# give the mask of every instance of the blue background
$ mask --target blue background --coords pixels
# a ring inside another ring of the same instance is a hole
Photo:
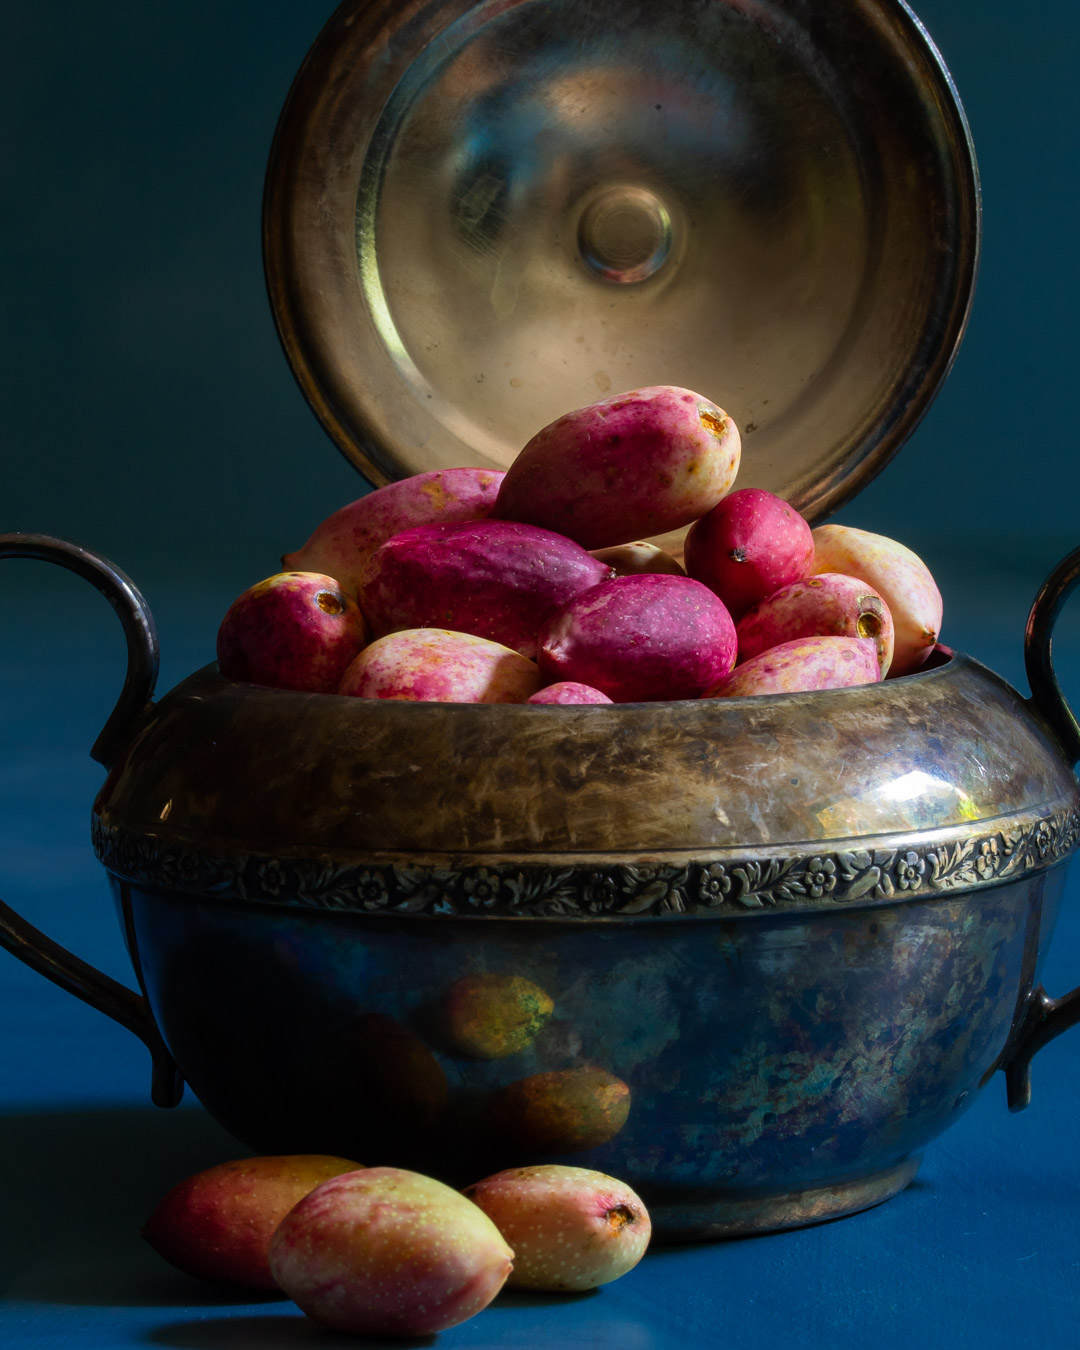
[[[0,9],[2,406],[1,526],[70,536],[113,557],[147,592],[163,634],[163,688],[212,657],[215,628],[228,602],[362,486],[306,408],[276,341],[263,289],[258,228],[263,169],[278,111],[304,53],[330,12],[326,0],[186,0],[182,6],[103,0],[97,7],[40,0]],[[907,448],[840,518],[905,539],[932,564],[946,597],[945,640],[979,657],[1024,689],[1021,642],[1025,613],[1042,575],[1080,540],[1073,424],[1080,93],[1076,0],[1052,0],[1020,10],[1002,0],[925,0],[917,9],[949,62],[969,114],[982,169],[986,228],[981,276],[968,336],[949,382]],[[919,1182],[887,1206],[855,1218],[793,1234],[652,1254],[635,1274],[594,1296],[556,1301],[503,1297],[492,1311],[439,1339],[447,1347],[581,1345],[653,1350],[668,1346],[909,1346],[1014,1346],[1049,1339],[1077,1343],[1079,1033],[1050,1045],[1035,1062],[1035,1105],[1009,1117],[1000,1080],[929,1153]],[[138,1244],[137,1229],[163,1191],[182,1175],[233,1154],[235,1147],[195,1104],[167,1114],[149,1108],[146,1053],[125,1033],[0,953],[0,1341],[9,1346],[329,1347],[283,1302],[237,1306],[172,1272]],[[24,561],[7,565],[0,586],[0,871],[5,900],[117,978],[131,979],[101,872],[88,849],[87,812],[102,773],[85,755],[123,678],[122,643],[106,604],[70,577]],[[1057,994],[1080,978],[1080,884],[1073,878],[1046,980]],[[1080,696],[1080,605],[1072,605],[1060,623],[1056,655],[1068,689]]]

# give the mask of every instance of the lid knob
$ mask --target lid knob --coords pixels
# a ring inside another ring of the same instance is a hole
[[[649,189],[619,184],[605,189],[585,206],[578,225],[578,245],[585,265],[611,283],[636,283],[651,277],[665,264],[671,252],[672,238],[671,217],[663,202]]]

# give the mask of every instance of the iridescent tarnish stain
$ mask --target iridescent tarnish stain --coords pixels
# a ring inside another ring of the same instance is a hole
[[[1000,1058],[1031,988],[1062,891],[1062,867],[1028,879],[947,899],[915,897],[865,910],[693,922],[484,922],[446,916],[433,943],[426,923],[405,917],[319,914],[319,943],[306,939],[312,916],[299,910],[224,906],[144,887],[132,888],[130,906],[147,991],[165,1035],[197,1096],[224,1125],[259,1152],[324,1151],[418,1167],[459,1185],[503,1167],[561,1160],[615,1174],[639,1191],[667,1236],[703,1236],[806,1221],[883,1199],[910,1178],[924,1147],[973,1101]],[[478,961],[548,990],[559,1014],[515,1054],[482,1061],[451,1048],[435,1009]],[[196,968],[201,998],[187,994]],[[281,1092],[282,1065],[288,1065],[289,1092]],[[212,1027],[199,1009],[214,1008]]]

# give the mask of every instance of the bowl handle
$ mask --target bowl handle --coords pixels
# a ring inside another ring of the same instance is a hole
[[[1031,608],[1025,635],[1025,664],[1032,695],[1031,704],[1049,725],[1071,764],[1080,759],[1080,727],[1060,687],[1052,663],[1052,633],[1062,607],[1080,581],[1080,549],[1076,549],[1061,561],[1044,582]],[[1018,1031],[1002,1067],[1005,1071],[1009,1110],[1023,1110],[1031,1101],[1031,1060],[1044,1045],[1080,1021],[1080,987],[1058,999],[1051,998],[1040,984],[1030,993]]]
[[[23,533],[0,533],[0,558],[31,558],[55,563],[86,579],[107,599],[120,618],[127,639],[128,661],[126,678],[119,699],[90,752],[93,758],[108,768],[128,738],[136,718],[150,703],[158,671],[158,645],[154,621],[145,600],[127,576],[107,560],[71,543],[43,535]],[[131,1030],[145,1043],[152,1057],[152,1100],[159,1106],[174,1106],[181,1100],[184,1082],[159,1032],[146,999],[80,959],[27,922],[7,905],[0,901],[0,945],[37,972]]]
[[[1008,1107],[1015,1112],[1025,1109],[1031,1102],[1031,1062],[1036,1053],[1050,1041],[1080,1021],[1080,987],[1058,999],[1051,998],[1041,985],[1033,990],[1027,1001],[1017,1037],[1004,1064]]]
[[[1028,620],[1025,637],[1025,665],[1032,696],[1031,702],[1054,732],[1071,764],[1075,765],[1080,756],[1080,727],[1059,685],[1052,663],[1052,637],[1054,627],[1064,604],[1080,580],[1080,547],[1061,561],[1044,582],[1032,606]]]

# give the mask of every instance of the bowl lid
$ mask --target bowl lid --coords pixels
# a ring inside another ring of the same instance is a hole
[[[271,151],[264,210],[264,254],[274,318],[301,388],[340,449],[376,484],[444,466],[506,467],[534,432],[566,411],[635,387],[669,383],[693,388],[729,410],[744,434],[740,484],[779,492],[814,521],[834,510],[883,467],[921,418],[947,373],[966,324],[980,247],[980,194],[970,133],[950,75],[922,25],[899,0],[548,0],[344,0],[297,73]]]

